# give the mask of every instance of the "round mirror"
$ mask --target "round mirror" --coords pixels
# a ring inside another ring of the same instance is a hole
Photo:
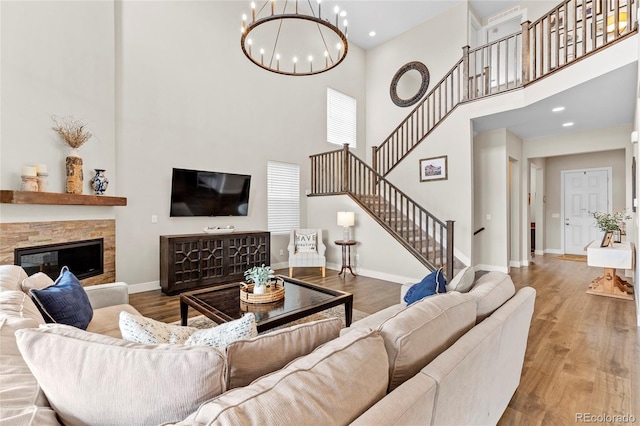
[[[392,80],[390,87],[390,96],[395,105],[403,107],[411,106],[418,102],[426,93],[429,85],[429,72],[426,66],[420,62],[415,61],[406,64],[397,71]]]

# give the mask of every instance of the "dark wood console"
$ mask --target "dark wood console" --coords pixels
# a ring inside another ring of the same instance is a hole
[[[174,295],[184,291],[236,281],[242,281],[244,277],[244,271],[250,267],[270,264],[270,233],[262,231],[248,231],[219,234],[209,234],[205,233],[181,235],[160,236],[160,282],[163,293],[170,295]]]

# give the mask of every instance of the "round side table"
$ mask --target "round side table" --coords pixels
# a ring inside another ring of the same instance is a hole
[[[347,268],[353,276],[357,276],[353,271],[351,266],[351,262],[350,247],[355,245],[358,243],[353,240],[337,240],[333,242],[337,245],[341,246],[342,250],[342,266],[340,271],[339,276],[344,272],[346,278],[346,274]]]

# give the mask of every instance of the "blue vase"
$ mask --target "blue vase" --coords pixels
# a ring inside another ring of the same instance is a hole
[[[107,188],[109,182],[104,173],[105,169],[95,169],[95,174],[91,181],[91,185],[96,195],[103,195]]]

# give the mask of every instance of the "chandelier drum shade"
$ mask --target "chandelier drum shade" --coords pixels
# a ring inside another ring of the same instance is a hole
[[[328,16],[324,16],[321,1],[315,0],[300,1],[294,0],[279,1],[268,0],[259,6],[252,2],[250,13],[242,16],[242,27],[241,48],[246,57],[255,64],[264,69],[278,74],[298,76],[319,74],[335,67],[344,60],[348,52],[346,11],[341,11],[337,5]]]

